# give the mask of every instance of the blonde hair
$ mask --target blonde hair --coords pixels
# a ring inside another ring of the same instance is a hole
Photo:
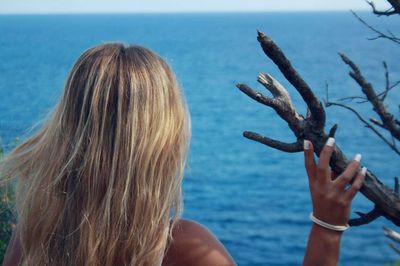
[[[9,153],[0,164],[3,181],[18,178],[17,193],[18,227],[23,253],[22,265],[155,265],[160,262],[171,236],[170,218],[173,225],[181,215],[181,185],[190,137],[190,121],[184,98],[174,75],[167,63],[152,51],[139,46],[126,46],[116,43],[95,46],[82,54],[73,67],[66,82],[64,92],[54,111],[40,130]]]

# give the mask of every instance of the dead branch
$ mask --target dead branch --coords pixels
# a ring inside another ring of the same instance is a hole
[[[384,234],[385,236],[394,241],[398,243],[400,243],[400,234],[384,226],[383,225]],[[396,245],[395,247],[394,243],[389,243],[389,246],[398,253],[400,254],[400,250]]]
[[[400,249],[393,244],[394,243],[389,243],[389,246],[395,251],[399,254],[400,254]]]
[[[293,143],[286,143],[266,137],[254,132],[249,131],[245,131],[243,134],[246,138],[259,142],[268,146],[284,152],[292,153],[299,152],[303,150],[303,144],[301,141],[297,141]]]
[[[273,41],[262,33],[263,32],[258,31],[258,36],[257,38],[260,43],[262,48],[265,53],[278,67],[281,72],[285,77],[297,90],[300,94],[307,105],[310,111],[313,123],[315,123],[315,130],[323,130],[325,123],[325,111],[320,101],[318,100],[309,86],[302,78],[292,66],[290,62],[286,57],[282,51]]]
[[[380,101],[384,101],[389,91],[390,85],[390,83],[389,72],[387,64],[384,60],[383,63],[383,65],[385,73],[385,89],[383,93],[382,97],[380,97]]]
[[[400,44],[400,38],[396,37],[393,33],[389,31],[388,34],[383,33],[383,32],[378,30],[370,25],[359,16],[353,11],[351,9],[352,14],[364,25],[372,31],[376,33],[378,35],[376,36],[368,39],[370,40],[374,40],[382,38],[383,39],[387,39],[397,44]]]
[[[398,81],[393,84],[389,86],[388,90],[382,92],[377,95],[383,98],[380,99],[384,100],[389,91],[391,90],[400,84],[400,80]],[[385,97],[382,97],[383,96]]]
[[[383,128],[387,129],[389,132],[395,139],[400,140],[400,126],[396,124],[395,118],[386,108],[382,101],[375,92],[375,91],[371,84],[366,81],[361,72],[355,63],[350,60],[346,55],[340,54],[342,60],[353,70],[349,74],[358,84],[361,87],[362,91],[368,100],[373,106],[373,110],[377,113],[381,120],[381,124],[383,125]]]
[[[380,138],[394,151],[399,155],[400,155],[400,151],[396,146],[395,142],[386,138],[370,123],[364,118],[353,108],[346,105],[340,103],[330,102],[327,101],[325,104],[326,107],[333,106],[339,106],[346,109],[351,111],[352,112],[357,116],[360,121],[364,123],[366,127],[370,129]],[[382,124],[375,120],[370,121],[386,129],[383,124]]]
[[[237,84],[237,87],[244,93],[253,99],[263,104],[273,108],[288,124],[291,129],[296,134],[301,131],[300,125],[303,118],[296,112],[289,95],[282,85],[275,79],[271,75],[262,73],[258,77],[258,82],[262,84],[266,89],[270,91],[274,98],[267,97],[244,84]]]
[[[357,226],[367,224],[382,216],[382,213],[376,205],[371,211],[367,213],[357,212],[355,213],[360,216],[358,217],[360,218],[354,218],[349,221],[349,225],[352,226]]]
[[[396,14],[396,11],[392,8],[394,7],[389,8],[388,10],[382,11],[377,10],[374,3],[371,1],[366,1],[371,7],[374,14],[375,14],[379,16],[383,15],[388,16]]]
[[[385,236],[386,236],[391,239],[399,243],[400,243],[400,234],[384,226],[383,228]]]
[[[400,80],[389,86],[389,88],[377,94],[377,95],[381,101],[384,101],[386,97],[391,90],[396,87],[400,84]],[[358,99],[357,103],[364,103],[369,102],[367,98],[366,97],[358,96],[346,96],[348,97],[343,97],[338,99],[338,101],[353,100]],[[396,124],[398,124],[397,121]]]
[[[377,120],[373,118],[368,119],[371,120],[369,121],[376,125],[384,129],[386,129],[384,125],[385,124],[383,124]]]
[[[292,143],[284,143],[277,140],[273,140],[256,133],[245,131],[244,136],[250,139],[261,143],[273,148],[287,152],[297,152],[301,151],[301,144],[304,139],[310,140],[313,144],[315,152],[318,157],[328,137],[325,131],[325,111],[322,104],[314,94],[312,90],[293,67],[282,51],[273,41],[273,40],[261,32],[258,32],[258,39],[264,52],[274,63],[285,77],[301,95],[308,107],[308,115],[305,117],[299,114],[295,109],[290,99],[288,91],[268,74],[263,77],[270,77],[271,79],[259,77],[259,82],[263,84],[271,93],[273,97],[269,98],[243,84],[236,85],[240,90],[253,99],[274,109],[281,118],[288,123],[289,127],[293,132],[297,140]],[[366,177],[363,185],[361,189],[361,193],[374,203],[380,211],[380,214],[390,220],[396,225],[400,226],[400,199],[399,195],[389,188],[382,184],[376,176],[371,171],[367,171]],[[337,144],[330,163],[330,165],[334,173],[339,174],[343,172],[349,162]],[[330,131],[330,136],[333,136],[336,130],[336,125]]]
[[[374,2],[370,1],[366,1],[371,7],[374,14],[381,16],[381,15],[390,16],[396,14],[400,14],[400,0],[387,0],[391,6],[388,10],[382,11],[377,10],[375,6]]]
[[[359,101],[356,103],[364,103],[369,101],[364,97],[360,96],[346,96],[348,97],[344,97],[337,99],[340,101],[351,100],[353,100],[358,99],[363,101]]]

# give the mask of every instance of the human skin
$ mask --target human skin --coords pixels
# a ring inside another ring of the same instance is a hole
[[[334,225],[347,225],[349,218],[352,200],[361,187],[365,177],[365,167],[361,172],[358,165],[362,155],[356,155],[347,167],[343,173],[336,177],[332,173],[329,166],[329,162],[334,148],[334,139],[330,138],[322,151],[318,163],[314,159],[312,142],[306,142],[304,151],[305,163],[308,176],[313,208],[313,213],[315,217],[327,223]],[[339,257],[340,243],[342,232],[328,229],[314,223],[312,226],[303,263],[304,266],[314,265],[315,266],[322,265],[326,266],[337,265]],[[346,188],[353,179],[353,181],[350,187]]]
[[[334,147],[334,139],[329,139],[322,151],[318,163],[314,159],[314,153],[312,143],[307,141],[305,143],[304,155],[306,168],[309,180],[309,186],[312,200],[314,216],[327,223],[334,225],[345,225],[348,223],[351,206],[351,202],[363,183],[366,169],[363,172],[359,170],[359,160],[362,158],[357,154],[341,175],[335,177],[330,170],[329,163]],[[174,231],[174,235],[175,239],[164,260],[165,265],[188,265],[195,266],[208,265],[212,266],[223,265],[235,265],[235,263],[230,255],[214,235],[201,225],[191,221],[185,221],[180,223],[180,229]],[[316,224],[312,224],[303,264],[305,266],[329,266],[338,264],[340,243],[342,232],[327,229]],[[353,179],[352,185],[347,189],[346,188]]]
[[[312,143],[306,141],[304,151],[305,163],[309,181],[314,216],[327,223],[335,225],[346,225],[349,219],[352,200],[359,190],[364,180],[365,172],[359,170],[359,161],[353,159],[342,174],[334,178],[329,167],[329,161],[334,148],[334,141],[330,140],[330,145],[325,145],[317,163],[314,159],[314,153]],[[236,265],[232,257],[215,235],[202,225],[193,221],[181,219],[173,229],[173,240],[167,250],[162,265],[213,266],[221,266]],[[342,232],[330,230],[313,223],[310,233],[303,263],[304,266],[326,266],[337,265],[339,257],[340,244]],[[21,258],[21,246],[18,239],[18,230],[14,230],[3,264],[4,266],[17,265]],[[353,181],[350,187],[347,186]],[[358,159],[359,155],[354,157]]]

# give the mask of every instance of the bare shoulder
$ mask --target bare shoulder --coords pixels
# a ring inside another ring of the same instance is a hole
[[[201,266],[205,265],[210,266],[229,266],[236,265],[232,258],[219,240],[204,226],[197,222],[189,220],[181,219],[176,224],[173,229],[173,240],[168,249],[163,261],[163,266],[183,265],[192,266]]]

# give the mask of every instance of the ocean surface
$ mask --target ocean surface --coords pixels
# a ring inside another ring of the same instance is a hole
[[[253,101],[235,87],[235,83],[245,83],[269,95],[256,81],[259,72],[269,72],[286,86],[299,112],[305,114],[305,106],[298,94],[285,80],[274,65],[263,53],[256,39],[256,29],[261,30],[275,40],[320,99],[326,98],[326,87],[328,83],[330,100],[361,94],[359,87],[348,75],[349,69],[339,58],[338,52],[344,52],[358,64],[366,78],[380,91],[385,85],[383,61],[387,62],[392,82],[400,80],[399,46],[384,40],[370,41],[366,39],[377,36],[364,26],[349,12],[317,13],[248,13],[89,15],[20,15],[0,16],[0,137],[2,145],[9,151],[20,139],[24,139],[33,125],[40,123],[59,98],[66,77],[77,57],[87,48],[102,43],[115,41],[145,46],[157,52],[170,63],[183,87],[191,113],[193,132],[188,166],[184,182],[184,217],[201,222],[217,235],[239,265],[301,265],[311,224],[308,217],[311,207],[309,192],[302,154],[287,154],[248,140],[241,135],[244,130],[250,130],[285,141],[293,141],[294,137],[286,125],[272,110]],[[364,128],[355,116],[347,111],[336,107],[328,107],[327,112],[327,127],[338,122],[337,142],[349,158],[360,152],[363,156],[362,163],[375,173],[386,185],[393,186],[393,177],[400,174],[399,157],[369,130]],[[343,234],[340,265],[384,265],[399,258],[389,246],[390,240],[383,235],[382,226],[397,228],[382,217],[371,224],[351,229]],[[378,18],[363,12],[359,15],[381,30],[390,29],[400,36],[400,17]],[[359,194],[353,204],[353,211],[369,211],[374,205]],[[400,95],[398,87],[387,97],[387,105],[397,114]],[[367,117],[374,116],[368,103],[361,104],[349,103]]]

